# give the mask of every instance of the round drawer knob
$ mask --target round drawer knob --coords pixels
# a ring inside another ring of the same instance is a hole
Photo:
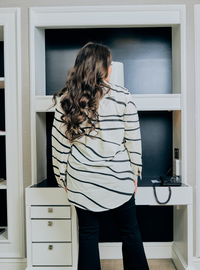
[[[53,224],[53,222],[52,221],[48,221],[48,226],[52,226]]]
[[[53,245],[49,245],[48,248],[48,250],[52,250],[53,249]]]
[[[48,213],[52,213],[53,212],[53,208],[48,208]]]

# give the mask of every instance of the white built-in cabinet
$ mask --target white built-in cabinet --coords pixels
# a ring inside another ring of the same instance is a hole
[[[25,256],[24,239],[23,186],[22,159],[22,136],[21,113],[21,85],[20,48],[20,8],[0,8],[0,146],[1,152],[0,163],[0,176],[1,180],[0,185],[0,241],[0,269],[3,263],[12,262],[12,259],[21,258]]]
[[[193,220],[192,216],[193,210],[193,201],[192,188],[187,185],[187,154],[186,99],[186,12],[185,5],[146,5],[140,6],[131,6],[67,7],[30,8],[30,38],[31,110],[31,146],[32,168],[32,185],[26,189],[27,235],[27,269],[54,269],[58,264],[63,269],[76,269],[77,263],[77,222],[74,207],[69,204],[64,189],[48,185],[47,172],[47,156],[46,149],[47,145],[46,122],[48,113],[53,112],[54,108],[48,109],[52,103],[52,96],[46,95],[46,72],[47,68],[45,54],[45,29],[53,29],[122,28],[135,28],[139,29],[151,27],[171,27],[172,62],[171,93],[162,94],[162,89],[157,89],[157,93],[142,94],[138,93],[133,95],[134,100],[139,112],[155,112],[160,113],[164,111],[172,113],[172,153],[174,153],[174,148],[178,148],[181,162],[181,178],[183,183],[182,187],[173,187],[171,200],[167,205],[173,206],[173,241],[169,243],[144,243],[146,252],[148,258],[172,258],[178,269],[193,269]],[[152,186],[139,186],[136,198],[137,205],[148,205],[157,206],[158,204],[154,198]],[[116,243],[100,243],[100,258],[121,258],[120,244]],[[63,238],[57,235],[57,228],[50,225],[55,220],[67,221],[62,230]],[[159,200],[164,201],[168,195],[168,187],[157,187]],[[57,262],[55,254],[60,254],[59,249],[65,250],[66,261]],[[57,209],[69,209],[70,215],[66,214],[59,216],[53,216]],[[46,226],[47,231],[44,239],[40,234],[40,222]],[[49,209],[53,209],[53,213],[48,213]],[[66,237],[71,232],[71,239]],[[49,227],[53,228],[51,233]],[[62,244],[66,247],[62,249]],[[48,260],[52,255],[52,260]]]

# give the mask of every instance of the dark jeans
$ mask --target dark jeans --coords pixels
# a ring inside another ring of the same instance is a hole
[[[149,269],[144,251],[143,245],[140,233],[137,222],[136,215],[135,204],[135,200],[134,195],[129,201],[117,208],[109,210],[113,216],[119,231],[122,238],[122,249],[124,270],[147,270]],[[99,236],[99,212],[86,211],[76,207],[79,223],[79,251],[78,270],[101,270],[100,263],[98,244]]]

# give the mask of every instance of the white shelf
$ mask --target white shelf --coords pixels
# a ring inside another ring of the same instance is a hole
[[[39,188],[31,186],[31,189],[30,187],[26,189],[26,205],[70,205],[67,199],[66,193],[65,193],[64,189],[56,187],[49,188],[47,187]],[[170,201],[165,205],[192,205],[193,201],[193,190],[191,186],[187,185],[188,186],[184,185],[179,187],[171,187],[172,195]],[[153,191],[153,187],[138,187],[136,195],[136,205],[153,205],[157,206],[160,205],[156,202]],[[168,194],[168,187],[156,187],[157,194],[159,201],[166,201]]]
[[[143,94],[139,95],[133,95],[133,99],[137,107],[138,111],[163,111],[170,110],[168,111],[175,110],[181,110],[181,94],[151,94],[145,95],[147,94]],[[53,96],[36,96],[35,101],[35,108],[36,112],[53,112],[55,107],[51,108],[49,108],[53,105],[52,98]]]
[[[138,111],[163,111],[170,110],[168,111],[175,110],[181,110],[181,94],[147,94],[149,95],[143,94],[140,95],[133,95],[133,99],[137,107]]]
[[[7,227],[0,227],[1,229],[5,228],[6,229],[5,232],[4,231],[1,235],[0,233],[0,242],[8,242],[7,231]]]
[[[171,187],[172,193],[170,201],[165,205],[192,205],[193,203],[193,188],[190,186],[183,185],[185,186],[173,187]],[[138,189],[136,195],[136,204],[139,205],[159,205],[156,201],[153,190],[153,187],[138,187]],[[161,187],[156,187],[157,196],[158,198],[161,202],[166,201],[168,197],[169,191],[167,186],[159,186]]]
[[[7,187],[6,180],[2,181],[4,182],[0,182],[0,189],[7,189]]]
[[[0,136],[5,136],[6,134],[6,132],[4,131],[0,131]]]
[[[4,89],[4,84],[5,80],[4,77],[0,77],[0,89]]]
[[[55,107],[54,107],[50,109],[49,108],[53,105],[52,98],[54,96],[36,96],[35,101],[35,111],[38,112],[53,112],[55,109]]]

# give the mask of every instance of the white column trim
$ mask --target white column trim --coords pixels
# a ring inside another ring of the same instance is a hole
[[[200,259],[200,195],[199,197],[200,191],[200,138],[200,86],[200,5],[195,5],[194,9],[195,15],[195,68],[195,82],[196,104],[196,257]]]

